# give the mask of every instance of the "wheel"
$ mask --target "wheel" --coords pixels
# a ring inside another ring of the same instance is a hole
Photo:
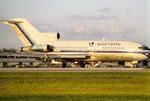
[[[66,68],[66,63],[64,61],[62,64],[62,67]]]
[[[85,67],[85,63],[83,62],[80,63],[81,68],[84,68]]]
[[[133,68],[137,68],[139,66],[137,64],[133,64]]]

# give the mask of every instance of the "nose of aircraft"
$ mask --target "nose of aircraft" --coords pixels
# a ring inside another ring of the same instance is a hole
[[[150,58],[150,50],[148,53],[148,57]]]
[[[150,58],[150,51],[145,54],[145,55]]]

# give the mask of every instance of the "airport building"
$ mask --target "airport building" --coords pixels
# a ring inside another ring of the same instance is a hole
[[[28,54],[14,53],[4,52],[6,53],[0,53],[0,67],[37,67],[38,65],[43,63],[40,59],[42,56],[43,58],[43,55],[39,55],[35,54],[37,55],[32,54]]]

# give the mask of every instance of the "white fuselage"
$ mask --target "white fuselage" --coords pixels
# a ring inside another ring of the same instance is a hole
[[[126,41],[54,41],[49,43],[51,46],[52,44],[54,48],[54,52],[50,52],[47,54],[60,54],[60,55],[64,54],[68,54],[72,55],[76,54],[80,55],[89,54],[90,56],[91,57],[84,60],[86,61],[101,61],[99,60],[108,61],[142,61],[148,59],[148,56],[145,55],[149,54],[149,51],[147,50],[143,50],[138,47],[142,47],[142,44],[134,42]]]

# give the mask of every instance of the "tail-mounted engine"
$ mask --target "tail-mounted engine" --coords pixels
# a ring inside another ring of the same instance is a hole
[[[60,34],[58,33],[53,32],[49,33],[41,33],[41,38],[39,39],[43,38],[41,39],[45,39],[41,41],[43,42],[56,41],[60,39]]]
[[[38,45],[34,46],[31,46],[21,47],[20,51],[25,52],[31,52],[29,51],[38,52],[53,52],[54,50],[54,46],[50,45]]]

